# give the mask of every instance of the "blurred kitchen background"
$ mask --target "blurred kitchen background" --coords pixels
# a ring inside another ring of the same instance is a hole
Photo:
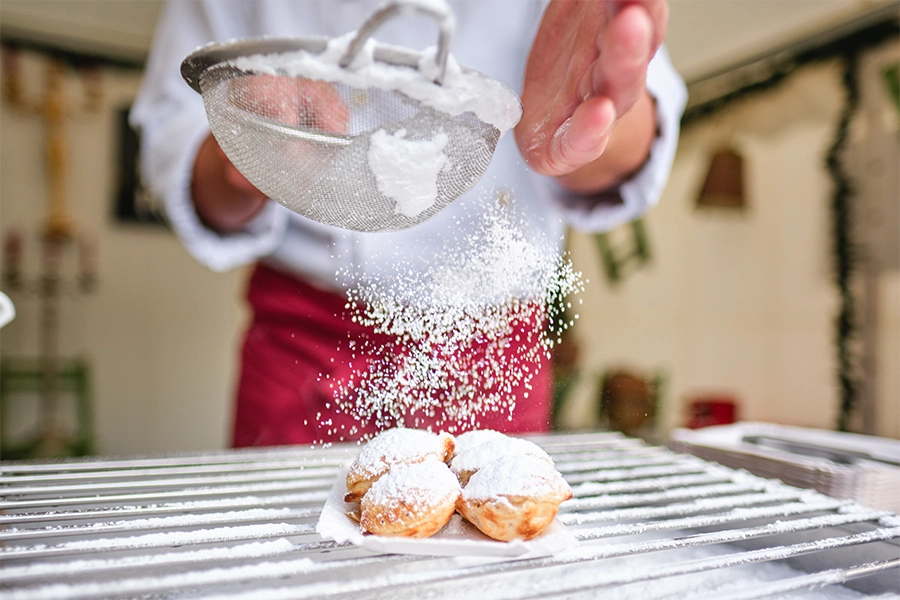
[[[660,206],[639,222],[602,236],[570,235],[571,257],[590,283],[576,306],[579,320],[559,357],[557,426],[564,429],[609,427],[664,442],[673,428],[746,420],[900,437],[900,109],[898,105],[898,2],[869,0],[670,0],[669,51],[691,94],[674,169]],[[2,101],[0,105],[0,289],[13,299],[18,315],[0,334],[0,440],[7,459],[18,451],[123,454],[219,449],[228,438],[238,347],[245,319],[242,297],[246,271],[213,274],[190,258],[164,224],[136,179],[134,139],[123,121],[138,87],[161,2],[154,0],[3,0],[0,6]]]

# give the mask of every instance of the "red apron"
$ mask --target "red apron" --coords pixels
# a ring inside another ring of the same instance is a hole
[[[233,447],[294,444],[351,440],[376,431],[376,425],[370,422],[362,426],[357,419],[339,410],[334,399],[333,384],[349,381],[353,372],[365,366],[364,358],[357,354],[352,359],[347,340],[358,342],[354,346],[372,348],[396,346],[396,341],[365,326],[353,322],[345,307],[347,297],[314,287],[292,276],[259,264],[249,281],[248,298],[253,315],[242,349],[242,362],[232,440]],[[489,412],[479,417],[479,427],[514,433],[549,430],[552,383],[549,364],[544,352],[538,352],[539,367],[527,391],[522,383],[512,390],[517,403],[511,419],[508,412]],[[531,336],[521,335],[519,344],[526,344]],[[460,431],[469,427],[460,423]]]

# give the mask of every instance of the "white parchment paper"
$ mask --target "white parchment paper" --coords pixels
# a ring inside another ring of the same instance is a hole
[[[485,535],[458,514],[454,514],[449,523],[433,537],[420,539],[371,535],[363,532],[358,523],[346,514],[358,509],[358,504],[345,503],[342,498],[346,492],[346,469],[340,471],[323,508],[316,529],[323,538],[341,543],[350,543],[360,548],[379,553],[407,554],[441,556],[485,556],[531,558],[551,555],[574,546],[577,542],[573,534],[556,519],[544,533],[528,541],[518,540],[507,542],[496,541]]]

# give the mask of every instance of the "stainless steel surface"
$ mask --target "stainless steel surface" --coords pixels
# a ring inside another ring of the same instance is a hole
[[[0,471],[0,594],[5,598],[195,598],[200,597],[293,598],[546,598],[550,597],[617,598],[790,598],[849,597],[900,592],[900,519],[894,514],[755,477],[614,434],[545,435],[531,438],[547,450],[572,486],[576,496],[561,507],[560,518],[578,537],[578,546],[554,556],[522,560],[377,555],[320,539],[314,530],[318,515],[339,468],[357,453],[357,445],[285,448],[121,459],[3,463]]]
[[[900,511],[900,440],[818,429],[753,422],[741,422],[694,430],[679,429],[672,431],[670,444],[673,449],[737,469],[745,470],[761,477],[776,478],[790,485],[813,489],[832,497],[850,499],[864,505],[896,512]]]

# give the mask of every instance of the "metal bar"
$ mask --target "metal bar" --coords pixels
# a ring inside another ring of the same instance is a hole
[[[730,481],[730,477],[723,473],[711,473],[707,471],[696,473],[655,478],[623,481],[619,480],[607,482],[597,482],[589,480],[585,483],[573,486],[573,491],[576,496],[598,496],[608,494],[622,493],[643,490],[652,490],[696,486]]]
[[[34,539],[44,539],[75,536],[144,531],[157,531],[163,528],[205,527],[226,524],[275,521],[280,523],[296,521],[301,518],[318,515],[319,510],[312,514],[300,515],[296,510],[287,508],[277,509],[253,509],[219,513],[195,514],[113,521],[72,526],[19,529],[0,531],[0,542],[7,542]]]
[[[0,486],[13,486],[49,482],[55,485],[60,481],[81,480],[96,481],[131,478],[156,478],[199,474],[204,475],[220,473],[234,473],[235,468],[233,464],[206,465],[133,469],[122,469],[85,472],[56,472],[27,475],[0,476]],[[253,472],[294,470],[305,472],[308,477],[310,473],[317,474],[333,474],[340,465],[328,466],[308,466],[309,460],[294,460],[275,462],[268,461],[253,463]]]
[[[55,511],[48,513],[14,513],[0,514],[0,525],[13,526],[41,522],[115,519],[131,517],[144,517],[176,513],[181,514],[187,511],[200,511],[231,510],[243,508],[260,508],[270,506],[286,507],[291,506],[300,514],[314,516],[321,512],[321,504],[318,493],[311,502],[308,494],[287,494],[260,497],[254,496],[163,504],[157,504],[142,506],[118,506],[102,509],[90,509]],[[295,508],[300,504],[313,504],[315,508]]]
[[[605,521],[648,520],[674,516],[686,516],[692,514],[713,512],[755,505],[791,502],[800,498],[803,494],[799,492],[788,492],[777,494],[768,492],[699,499],[684,503],[669,504],[664,506],[630,507],[597,512],[589,512],[569,513],[562,510],[558,517],[564,525],[575,526]],[[841,500],[828,499],[803,503],[813,510],[833,510],[850,503],[850,500]]]
[[[209,497],[226,497],[230,495],[244,495],[256,493],[279,492],[289,492],[305,488],[286,483],[277,483],[269,485],[259,484],[253,486],[231,486],[219,488],[213,488],[193,489],[147,493],[117,494],[105,496],[84,496],[76,497],[35,499],[16,501],[0,501],[0,510],[16,510],[46,507],[57,508],[82,505],[93,506],[100,504],[112,504],[134,502],[156,502],[181,498],[187,499]],[[323,502],[327,496],[327,489],[308,492],[310,502]]]
[[[750,519],[790,516],[825,510],[829,503],[825,503],[820,507],[805,503],[779,505],[762,509],[753,509],[739,508],[724,514],[714,515],[704,515],[663,521],[645,522],[634,524],[624,524],[576,530],[576,536],[581,540],[590,540],[627,535],[636,535],[645,533],[689,529],[744,522]],[[867,520],[875,520],[890,513],[883,511],[873,511]],[[849,522],[859,522],[858,514],[853,516]]]
[[[605,432],[603,433],[582,433],[525,435],[521,437],[531,440],[552,454],[558,453],[563,450],[580,451],[587,449],[644,449],[651,447],[640,439],[627,437],[618,432]]]
[[[595,483],[627,481],[632,482],[641,479],[653,479],[658,481],[662,476],[673,476],[677,474],[704,474],[707,472],[702,465],[689,463],[673,463],[657,466],[642,466],[631,468],[625,468],[602,470],[595,469],[584,472],[575,472],[560,470],[566,477],[567,481],[571,484],[577,484],[587,482]]]
[[[261,460],[278,460],[280,456],[286,459],[301,458],[314,463],[326,460],[334,460],[336,465],[342,464],[343,460],[351,459],[359,449],[353,445],[344,445],[325,448],[317,446],[299,446],[260,450],[236,450],[217,453],[193,454],[193,453],[162,455],[157,457],[135,458],[98,457],[75,459],[56,460],[45,462],[24,462],[8,461],[0,465],[0,473],[7,474],[11,473],[92,471],[107,469],[112,469],[215,464],[233,465],[240,464],[255,464]]]
[[[14,486],[3,488],[3,496],[18,496],[93,492],[97,493],[109,491],[114,492],[126,490],[157,488],[176,488],[188,486],[213,486],[219,484],[235,484],[287,480],[296,482],[296,488],[330,487],[334,477],[322,477],[318,479],[304,480],[301,476],[301,472],[279,472],[275,474],[270,472],[258,473],[253,471],[244,474],[213,477],[179,478],[158,480],[154,479],[114,482],[103,482],[47,486],[18,487]]]
[[[28,564],[21,566],[6,566],[0,572],[0,583],[36,581],[46,583],[55,579],[67,581],[74,576],[93,573],[98,574],[115,574],[122,571],[151,567],[179,567],[207,563],[211,566],[221,567],[223,563],[276,558],[320,549],[335,550],[347,547],[330,544],[294,544],[284,539],[254,542],[227,547],[129,556],[118,556],[102,559],[78,559],[62,562]],[[352,571],[371,565],[382,567],[392,564],[422,561],[424,557],[407,555],[387,555],[381,556],[346,559],[340,562],[340,569]]]
[[[71,555],[88,552],[104,552],[180,546],[191,544],[225,543],[279,538],[287,536],[310,535],[315,533],[315,525],[292,525],[281,523],[263,525],[222,527],[216,529],[191,532],[174,531],[122,538],[107,538],[63,543],[53,546],[39,546],[35,547],[15,546],[0,548],[0,560]]]
[[[869,520],[867,516],[862,518],[849,517],[842,515],[830,515],[825,517],[797,520],[793,525],[780,522],[754,528],[731,530],[720,532],[697,534],[673,540],[656,540],[605,546],[597,552],[588,551],[587,556],[592,559],[626,556],[648,552],[713,544],[724,544],[783,533],[798,532],[803,530],[816,529],[844,524],[863,522]],[[891,529],[885,528],[890,534],[876,539],[889,539],[900,536],[900,527]],[[824,545],[819,549],[826,549],[828,545]]]
[[[726,482],[700,486],[670,489],[658,492],[651,492],[636,494],[615,494],[603,496],[577,497],[562,504],[560,510],[564,509],[568,511],[596,509],[606,509],[616,507],[626,507],[641,504],[645,505],[670,500],[676,500],[692,498],[706,498],[751,492],[759,489],[745,485]]]
[[[627,453],[621,458],[615,455],[604,454],[600,456],[596,453],[580,454],[567,454],[564,458],[554,454],[555,466],[560,472],[577,472],[591,470],[604,471],[630,467],[675,464],[681,462],[670,454],[656,453]]]

